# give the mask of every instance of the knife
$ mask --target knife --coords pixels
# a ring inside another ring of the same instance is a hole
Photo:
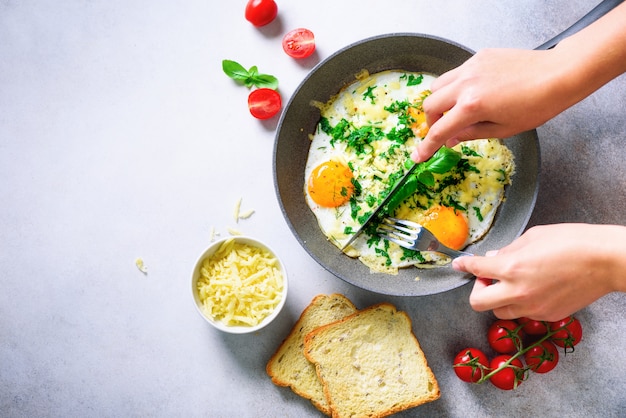
[[[414,163],[399,181],[397,181],[383,201],[376,209],[376,210],[369,215],[366,220],[345,244],[341,247],[341,251],[345,251],[354,241],[367,227],[370,224],[383,215],[387,206],[392,199],[395,193],[403,187],[411,176],[412,176],[419,164]]]

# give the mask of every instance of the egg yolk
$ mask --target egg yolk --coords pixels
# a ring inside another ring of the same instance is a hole
[[[426,119],[426,115],[421,108],[409,107],[408,110],[408,115],[415,121],[410,125],[417,137],[424,138],[428,132],[429,128]]]
[[[425,219],[421,224],[436,236],[440,242],[450,248],[457,250],[461,249],[464,245],[469,235],[469,227],[467,221],[461,212],[456,212],[453,208],[442,206],[436,206],[428,211],[425,215]]]
[[[308,192],[313,201],[321,206],[333,208],[348,202],[354,191],[354,186],[352,182],[353,175],[349,167],[342,163],[335,161],[328,161],[321,164],[314,169],[311,174],[308,183]]]

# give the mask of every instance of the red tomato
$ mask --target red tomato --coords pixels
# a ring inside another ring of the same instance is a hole
[[[496,352],[509,354],[517,352],[522,346],[522,333],[519,325],[514,320],[500,320],[495,321],[488,329],[488,343]]]
[[[532,370],[537,373],[547,373],[555,368],[559,360],[559,354],[555,345],[547,339],[540,344],[529,349],[524,355],[525,362],[530,368]]]
[[[313,32],[307,29],[299,28],[289,32],[283,37],[282,46],[285,52],[292,57],[298,59],[309,57],[315,50],[315,41]]]
[[[460,352],[455,356],[453,365],[455,373],[462,381],[475,383],[488,373],[486,370],[489,366],[489,362],[487,356],[481,351],[475,348],[466,348]]]
[[[548,331],[547,326],[547,322],[542,321],[532,320],[526,317],[520,317],[517,321],[520,325],[524,325],[522,329],[525,334],[532,335],[545,335]]]
[[[282,103],[280,94],[275,90],[267,88],[259,88],[251,92],[248,97],[248,105],[250,113],[257,119],[269,119],[278,113],[281,109]]]
[[[278,10],[277,5],[274,0],[249,0],[245,9],[245,18],[255,26],[259,27],[268,24],[276,18]]]
[[[552,342],[558,346],[566,349],[571,348],[573,352],[573,347],[579,343],[582,338],[582,326],[579,320],[570,316],[558,321],[549,323],[549,327],[551,331],[556,331],[551,337]]]
[[[519,358],[516,358],[507,366],[489,378],[493,385],[503,390],[511,390],[519,386],[524,379],[525,372],[522,363]],[[509,360],[513,356],[506,354],[502,354],[493,359],[490,364],[490,368],[494,370],[498,368]]]

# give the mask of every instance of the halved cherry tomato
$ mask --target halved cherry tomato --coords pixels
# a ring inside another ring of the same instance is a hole
[[[267,88],[259,88],[251,92],[248,97],[248,105],[250,113],[257,119],[269,119],[278,113],[282,106],[281,96],[277,91]]]
[[[245,9],[245,18],[255,26],[259,27],[268,24],[276,18],[278,10],[277,5],[274,0],[249,0]]]
[[[502,319],[496,321],[489,327],[487,336],[489,344],[496,352],[506,354],[514,353],[522,347],[522,340],[523,334],[518,324],[512,320],[500,320]]]
[[[559,354],[555,345],[547,339],[540,344],[529,349],[524,355],[525,362],[530,369],[537,373],[547,373],[555,368],[559,360]]]
[[[509,365],[490,377],[490,380],[493,385],[503,390],[510,390],[514,389],[520,385],[524,379],[525,375],[525,371],[522,363],[519,358],[515,358]],[[509,360],[512,356],[507,354],[503,354],[495,357],[490,363],[490,369],[495,370]]]
[[[545,335],[548,331],[547,326],[547,322],[534,320],[530,319],[526,317],[522,317],[517,320],[517,322],[524,327],[522,329],[527,335]]]
[[[558,346],[566,349],[573,349],[573,347],[579,343],[582,338],[582,326],[579,320],[571,316],[569,316],[559,321],[550,322],[549,327],[551,331],[556,331],[551,337],[552,342]],[[558,331],[559,328],[564,328]]]
[[[460,352],[455,356],[453,365],[455,373],[460,379],[466,382],[470,382],[475,383],[488,373],[489,361],[486,355],[478,349],[474,348],[466,348]]]
[[[315,50],[315,41],[313,32],[304,28],[299,28],[289,32],[283,37],[282,46],[285,52],[292,57],[298,59],[309,57]]]

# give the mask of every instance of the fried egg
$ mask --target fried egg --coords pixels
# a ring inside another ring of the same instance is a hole
[[[320,105],[321,117],[315,132],[311,134],[311,144],[305,169],[305,199],[313,212],[324,235],[340,249],[345,244],[379,205],[397,180],[403,176],[409,165],[411,152],[426,135],[428,128],[422,106],[422,100],[430,94],[430,86],[435,77],[429,74],[400,71],[387,71],[371,75],[364,73],[325,104]],[[510,183],[514,170],[513,156],[509,149],[497,139],[482,139],[459,144],[453,149],[462,155],[457,165],[442,174],[432,173],[433,183],[428,185],[420,183],[416,192],[405,199],[394,211],[393,216],[417,222],[429,230],[445,245],[454,249],[462,249],[480,239],[486,234],[494,220],[497,209],[504,197],[505,186]],[[344,252],[348,255],[359,259],[374,271],[397,274],[398,269],[411,266],[430,267],[445,264],[450,260],[440,253],[407,250],[379,237],[369,229],[358,236]]]

